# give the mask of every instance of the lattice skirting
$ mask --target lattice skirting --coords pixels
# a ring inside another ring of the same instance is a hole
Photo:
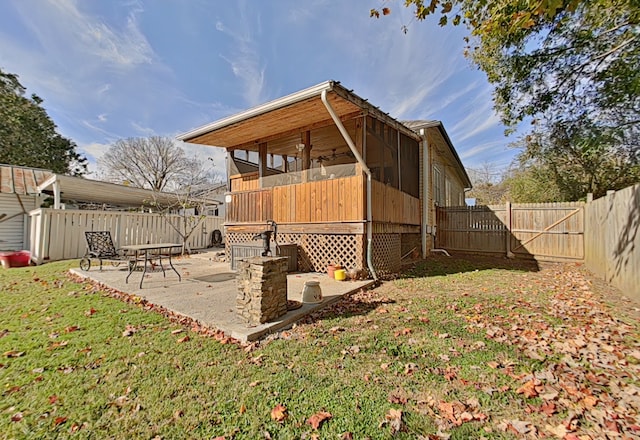
[[[316,234],[294,233],[282,233],[277,235],[278,244],[289,244],[294,243],[298,245],[298,267],[301,272],[326,272],[329,264],[339,264],[348,269],[361,270],[366,269],[365,248],[365,236],[357,234]],[[254,233],[247,233],[227,232],[225,239],[227,256],[231,254],[231,245],[235,244],[255,242],[252,238]]]
[[[298,244],[298,269],[303,272],[326,272],[328,264],[339,264],[348,269],[358,270],[368,273],[366,261],[366,235],[358,234],[317,234],[295,233],[282,233],[277,235],[278,244]],[[387,278],[397,274],[401,269],[401,257],[414,248],[421,254],[420,234],[412,234],[386,233],[388,234],[373,234],[373,261],[378,277]],[[225,239],[227,255],[231,255],[230,245],[245,243],[253,243],[257,245],[258,241],[252,239],[253,233],[226,232]]]
[[[399,272],[401,268],[401,234],[375,234],[373,237],[372,250],[373,264],[379,278],[384,278],[389,277]]]

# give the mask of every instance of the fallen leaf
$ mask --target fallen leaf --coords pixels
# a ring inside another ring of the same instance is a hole
[[[98,311],[93,308],[91,308],[87,311],[85,311],[85,315],[87,316],[91,316],[97,312]]]
[[[11,418],[12,423],[13,422],[17,422],[21,421],[23,417],[23,413],[22,412],[18,412],[14,414],[13,414]]]
[[[385,423],[389,424],[391,430],[391,434],[394,435],[402,430],[402,410],[396,409],[390,409],[385,416]]]
[[[271,411],[271,418],[276,421],[279,422],[283,422],[287,417],[287,408],[280,404],[277,404]]]
[[[536,389],[536,382],[533,380],[531,380],[527,382],[522,386],[516,390],[517,395],[518,394],[524,394],[524,396],[528,398],[532,398],[538,396],[538,393]]]
[[[58,426],[65,423],[68,420],[67,417],[58,417],[54,419],[54,426]]]
[[[549,416],[553,415],[556,411],[556,407],[555,403],[551,402],[546,402],[541,405],[540,409],[545,415]]]
[[[261,381],[257,380],[258,381],[254,381],[249,384],[250,387],[254,387],[260,384],[261,383],[262,383]]]
[[[50,395],[48,399],[50,404],[55,404],[58,400],[58,396],[56,395]]]
[[[127,324],[122,334],[123,337],[128,337],[133,335],[137,330],[134,326]]]
[[[313,429],[318,430],[321,424],[326,420],[330,419],[332,416],[332,414],[328,412],[324,411],[321,411],[313,415],[307,420],[307,424],[311,425]]]
[[[190,340],[190,337],[187,335],[185,335],[185,336],[177,340],[178,343],[182,343],[186,342]]]
[[[4,356],[8,358],[15,358],[23,356],[25,353],[26,352],[10,351],[6,351],[8,352],[4,352]]]
[[[342,440],[353,440],[353,433],[349,432],[346,432],[342,434],[340,438]]]
[[[170,333],[172,334],[176,334],[181,333],[185,330],[183,329],[177,329],[175,330],[174,330]]]
[[[65,328],[65,332],[68,333],[74,332],[80,329],[79,328],[78,326],[70,326]]]
[[[244,414],[245,413],[247,409],[245,405],[243,404],[242,403],[239,409],[239,413],[242,414]]]

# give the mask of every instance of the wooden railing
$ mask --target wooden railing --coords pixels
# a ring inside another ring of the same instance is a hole
[[[364,217],[364,181],[361,175],[343,178],[318,181],[281,186],[252,191],[234,192],[230,194],[231,200],[226,209],[227,214],[226,221],[232,223],[263,223],[267,220],[273,220],[279,223],[310,223],[352,221],[362,221]]]
[[[178,215],[163,217],[157,214],[120,212],[114,211],[62,210],[40,208],[30,212],[30,237],[32,258],[38,265],[44,261],[55,261],[82,257],[86,252],[85,231],[95,231],[106,230],[110,231],[116,247],[133,244],[141,244],[149,242],[182,242],[180,236],[168,221],[178,225],[182,218]],[[187,242],[190,249],[206,248],[211,244],[211,232],[216,229],[223,231],[223,218],[208,216],[196,227]]]
[[[260,184],[258,172],[253,172],[249,173],[235,175],[230,177],[230,186],[231,192],[244,191],[255,190],[259,189],[259,184]]]
[[[419,199],[414,197],[395,188],[385,185],[378,181],[372,180],[372,211],[373,221],[380,222],[401,224],[420,225],[420,204]]]
[[[366,219],[366,181],[363,175],[354,176],[299,183],[249,191],[231,192],[231,201],[227,206],[226,222],[231,223],[263,223],[267,220],[273,220],[279,223],[321,223],[362,221]],[[372,209],[373,221],[378,222],[415,225],[420,225],[419,199],[376,181],[372,181]]]

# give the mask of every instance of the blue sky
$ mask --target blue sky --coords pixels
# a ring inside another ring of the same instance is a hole
[[[441,119],[466,167],[479,168],[488,163],[500,168],[508,165],[517,151],[510,149],[498,116],[492,111],[491,90],[483,72],[477,71],[463,55],[466,28],[440,27],[434,21],[412,22],[410,10],[401,6],[403,2],[384,2],[393,9],[391,15],[377,20],[369,18],[369,8],[382,6],[381,0],[361,1],[320,0],[229,1],[199,0],[121,0],[99,1],[51,0],[4,0],[0,2],[0,68],[18,75],[29,93],[38,94],[61,134],[75,141],[91,163],[90,171],[96,171],[95,160],[116,140],[129,137],[172,136],[330,79],[341,83],[397,119]],[[211,159],[220,172],[225,168],[223,150],[183,144],[188,154]],[[400,30],[403,24],[410,25],[407,35]]]

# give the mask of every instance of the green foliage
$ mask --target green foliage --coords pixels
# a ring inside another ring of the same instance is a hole
[[[3,72],[0,68],[0,163],[48,169],[56,173],[76,175],[80,175],[86,172],[86,159],[76,152],[76,144],[70,140],[57,133],[56,126],[41,106],[43,100],[34,94],[30,98],[24,97],[26,90],[20,83],[16,75]]]
[[[0,382],[3,386],[0,428],[4,438],[191,438],[195,439],[320,438],[388,439],[445,438],[524,438],[510,425],[534,428],[548,437],[548,429],[566,424],[568,410],[576,414],[575,434],[604,439],[611,425],[595,426],[603,413],[616,414],[621,435],[633,434],[634,408],[620,407],[635,382],[637,357],[638,321],[625,318],[618,309],[614,317],[600,300],[614,301],[615,295],[586,279],[575,265],[540,269],[534,261],[444,257],[420,262],[403,278],[343,298],[290,329],[257,344],[240,345],[203,331],[182,316],[160,315],[152,305],[134,297],[125,302],[123,295],[66,277],[66,270],[77,265],[77,260],[0,271]],[[314,429],[308,420],[321,411],[331,416]],[[598,395],[595,409],[584,403]],[[276,406],[287,416],[273,417]],[[393,419],[391,411],[401,410],[401,418]]]
[[[437,14],[441,25],[462,23],[470,29],[467,54],[495,87],[494,96],[495,107],[510,132],[522,121],[533,119],[532,139],[522,143],[522,163],[533,161],[558,187],[562,198],[583,199],[588,191],[600,196],[608,189],[618,189],[639,181],[640,148],[638,144],[638,128],[640,119],[640,0],[504,0],[491,2],[475,0],[442,1],[406,0],[405,6],[414,8],[416,18],[420,20]]]

